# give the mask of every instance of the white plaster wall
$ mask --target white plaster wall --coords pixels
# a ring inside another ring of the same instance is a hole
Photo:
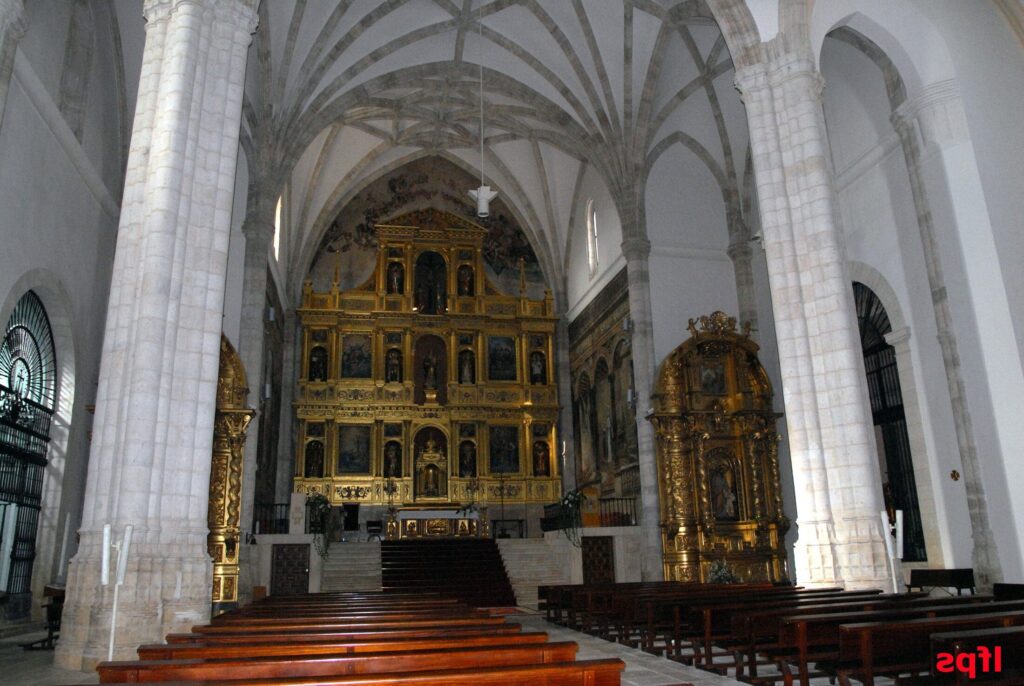
[[[44,87],[32,90],[41,101],[32,101],[19,74],[39,84],[33,64],[19,50],[0,135],[0,203],[4,208],[0,221],[3,248],[0,252],[0,317],[5,323],[25,284],[66,296],[63,303],[67,319],[67,331],[75,362],[74,379],[68,379],[64,391],[74,388],[74,398],[62,393],[61,402],[74,403],[67,413],[71,423],[55,427],[51,458],[64,459],[63,484],[84,484],[88,454],[87,432],[92,420],[84,406],[94,402],[117,220],[116,206],[109,194],[97,193],[99,174],[65,126],[64,136],[53,116],[57,108]],[[42,536],[34,575],[46,582],[56,577],[63,513],[72,513],[68,555],[75,553],[75,531],[81,518],[82,494],[77,486],[64,489],[48,481],[44,483],[45,493],[60,494],[61,502],[44,502],[41,527],[49,527],[53,535]],[[50,113],[45,119],[39,107]],[[48,479],[58,477],[48,470]],[[35,35],[31,27],[26,37]]]
[[[239,336],[240,332],[244,274],[245,250],[245,237],[241,228],[246,218],[248,181],[248,165],[244,153],[239,148],[228,250],[228,264],[225,279],[225,290],[223,324],[223,331],[237,351],[240,346]]]
[[[878,290],[895,329],[901,319],[910,330],[912,370],[900,370],[914,377],[925,451],[916,446],[913,454],[919,499],[923,507],[929,501],[935,509],[935,518],[925,517],[925,527],[931,527],[929,560],[951,566],[971,565],[970,526],[962,482],[954,482],[946,476],[954,468],[961,469],[949,393],[936,331],[934,312],[904,153],[894,130],[887,120],[890,107],[879,68],[855,48],[835,40],[825,40],[820,63],[827,84],[823,99],[833,157],[840,214],[849,261],[867,265],[878,273],[896,296],[896,302],[887,302]],[[935,540],[941,541],[936,551]]]
[[[568,309],[567,318],[570,322],[597,295],[607,282],[626,265],[621,249],[622,229],[617,209],[600,176],[592,167],[585,172],[578,194],[565,265],[565,274]],[[598,219],[598,247],[599,263],[594,275],[590,276],[588,263],[586,213],[587,201],[593,198]]]

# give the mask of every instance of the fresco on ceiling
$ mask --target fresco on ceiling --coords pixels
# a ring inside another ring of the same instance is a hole
[[[448,161],[436,157],[415,161],[372,183],[349,202],[330,225],[319,246],[309,275],[316,291],[329,289],[337,267],[341,289],[355,288],[370,278],[375,265],[376,240],[373,228],[377,223],[386,224],[389,219],[419,209],[431,207],[464,216],[490,230],[484,244],[484,255],[490,281],[505,294],[518,294],[520,258],[525,262],[528,296],[542,299],[546,285],[536,256],[526,236],[500,197],[491,204],[491,216],[485,219],[475,217],[475,206],[466,190],[479,186],[479,180]]]

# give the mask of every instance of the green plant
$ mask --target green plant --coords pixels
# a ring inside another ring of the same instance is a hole
[[[570,542],[576,547],[581,547],[580,537],[582,525],[582,518],[581,513],[582,503],[586,500],[586,496],[578,489],[573,489],[564,494],[559,504],[559,527]]]
[[[313,536],[314,547],[322,559],[327,559],[329,551],[329,545],[331,521],[331,506],[327,497],[320,493],[312,493],[307,495],[306,503],[309,519],[309,529]]]
[[[712,562],[709,571],[709,582],[719,584],[733,584],[738,583],[742,580],[736,574],[730,565],[723,559],[719,559]]]

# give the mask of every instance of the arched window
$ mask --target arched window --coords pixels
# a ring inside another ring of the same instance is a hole
[[[888,316],[880,300],[867,286],[854,281],[853,287],[873,421],[878,439],[886,505],[904,512],[904,526],[902,560],[907,561],[923,561],[927,560],[913,466],[894,348],[886,342],[885,337],[892,329]]]
[[[598,227],[596,210],[593,199],[588,199],[586,207],[587,241],[589,275],[593,277],[599,264],[598,241]]]
[[[281,223],[283,200],[283,196],[279,196],[275,209],[274,230],[272,244],[273,252],[275,260],[280,260],[280,245]]]
[[[30,586],[35,550],[36,531],[41,507],[41,495],[51,420],[56,401],[56,362],[51,327],[43,305],[34,292],[28,291],[17,303],[6,325],[0,349],[0,588],[9,594],[7,617],[25,617],[30,611]]]

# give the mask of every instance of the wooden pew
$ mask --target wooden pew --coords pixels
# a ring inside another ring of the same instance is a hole
[[[1001,684],[1024,683],[1024,625],[1004,628],[991,628],[935,633],[930,636],[932,676],[939,679],[949,678],[949,666],[939,670],[939,666],[944,654],[952,657],[953,681],[956,686],[963,686],[976,682],[997,682]],[[973,675],[965,669],[955,669],[958,660],[971,666],[976,670]],[[984,672],[979,653],[981,647],[988,651]],[[978,658],[965,660],[958,657],[962,654],[974,654]],[[998,669],[995,660],[995,650],[999,647],[999,660]]]
[[[280,641],[270,642],[259,640],[244,643],[210,644],[200,642],[186,643],[152,644],[140,646],[137,651],[140,660],[234,658],[335,654],[373,653],[395,651],[426,650],[494,645],[545,643],[548,639],[548,634],[544,632],[496,633],[452,635],[438,635],[415,638],[385,638],[360,640],[314,641]]]
[[[311,642],[417,638],[433,636],[451,636],[470,635],[485,632],[497,634],[519,633],[522,628],[519,624],[490,621],[486,624],[473,624],[456,626],[426,625],[410,628],[396,627],[324,630],[314,629],[295,631],[260,632],[255,635],[246,632],[214,634],[186,633],[168,634],[166,638],[167,644],[200,643],[207,645],[220,645],[250,643],[256,640],[266,642],[287,642],[292,643]]]
[[[447,626],[488,625],[499,625],[505,622],[502,617],[466,617],[462,616],[442,617],[427,616],[405,619],[392,619],[366,618],[345,622],[306,620],[290,622],[284,625],[278,624],[217,624],[199,625],[192,627],[192,632],[207,635],[279,633],[284,630],[293,631],[351,631],[363,629],[410,628],[424,626],[438,627]]]
[[[868,622],[843,625],[840,629],[839,661],[834,670],[842,686],[850,686],[850,677],[856,678],[865,686],[874,686],[874,676],[879,675],[919,674],[931,672],[931,634],[972,629],[1007,627],[1024,625],[1024,610],[1017,611],[923,618],[900,621]]]
[[[500,686],[619,686],[621,673],[626,665],[620,659],[600,659],[561,663],[539,664],[517,666],[424,671],[378,675],[360,675],[329,677],[282,677],[262,679],[216,680],[205,682],[184,681],[164,682],[164,686],[194,686],[201,683],[205,686],[384,686]]]
[[[118,662],[102,662],[97,667],[101,683],[132,683],[182,680],[205,681],[220,679],[251,679],[285,677],[325,677],[358,674],[385,674],[429,670],[441,668],[460,669],[545,663],[561,663],[573,661],[579,648],[575,642],[523,644],[364,654],[313,656],[188,659]]]
[[[839,658],[840,631],[843,625],[866,622],[888,622],[937,617],[956,617],[984,612],[992,614],[1024,610],[1024,602],[1016,601],[972,603],[968,598],[959,603],[951,604],[943,603],[918,607],[831,614],[799,615],[781,618],[778,647],[763,651],[776,661],[787,685],[792,683],[791,662],[796,663],[802,686],[809,686],[811,662],[834,661]]]
[[[906,584],[908,592],[917,588],[923,591],[926,587],[957,588],[957,595],[962,595],[963,590],[970,590],[973,595],[976,591],[973,569],[969,568],[960,568],[956,569],[911,569],[910,583]]]

